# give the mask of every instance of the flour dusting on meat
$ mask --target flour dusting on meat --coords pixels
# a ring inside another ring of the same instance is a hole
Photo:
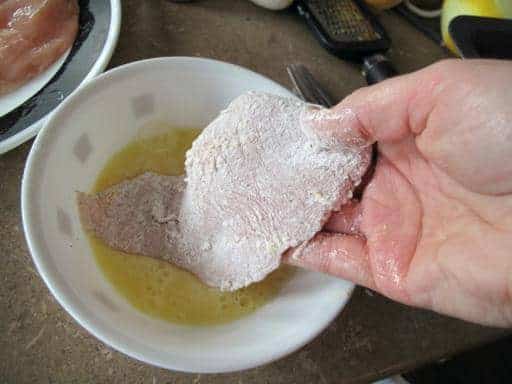
[[[333,145],[312,136],[312,132],[301,125],[301,117],[308,106],[301,101],[260,93],[251,92],[236,99],[210,124],[194,142],[186,157],[186,183],[183,188],[183,178],[145,174],[94,196],[79,194],[79,206],[84,226],[115,248],[127,251],[166,259],[194,273],[207,284],[225,290],[235,290],[260,280],[279,266],[282,254],[289,248],[298,246],[311,239],[320,230],[332,211],[336,210],[351,198],[352,191],[359,182],[369,163],[370,149],[339,144]]]

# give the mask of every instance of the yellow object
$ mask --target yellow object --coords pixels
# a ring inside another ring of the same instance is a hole
[[[365,2],[369,5],[373,7],[381,10],[390,8],[399,4],[402,0],[365,0]]]
[[[263,281],[234,292],[222,292],[217,289],[206,286],[190,273],[165,262],[149,257],[124,253],[110,248],[100,240],[90,236],[89,241],[97,262],[109,281],[133,306],[146,313],[174,323],[193,325],[204,325],[224,323],[235,320],[254,311],[275,296],[293,273],[290,267],[281,268],[271,274]],[[111,157],[97,178],[93,192],[101,191],[126,179],[134,177],[146,171],[151,171],[162,174],[175,175],[183,173],[185,153],[201,130],[181,129],[171,129],[168,133],[135,141],[131,143]]]
[[[504,17],[511,17],[512,15],[508,14],[507,8],[502,5],[505,2],[492,0],[445,0],[443,6],[441,20],[441,25],[443,40],[447,47],[456,54],[458,53],[453,41],[448,32],[448,27],[451,20],[457,16],[462,15],[469,15],[489,17],[495,17],[499,18]]]

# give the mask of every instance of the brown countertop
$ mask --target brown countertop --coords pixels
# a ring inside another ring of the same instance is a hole
[[[191,375],[158,369],[136,361],[108,348],[77,325],[54,300],[34,268],[23,237],[20,213],[20,183],[25,160],[30,147],[30,142],[0,157],[0,381],[8,383],[75,383],[98,382],[149,383],[237,383],[361,383],[418,366],[499,337],[505,331],[477,326],[397,304],[364,289],[357,289],[349,304],[335,322],[322,334],[301,350],[277,362],[245,372],[221,375]],[[318,45],[302,21],[292,12],[270,12],[256,7],[247,0],[206,0],[185,4],[176,4],[161,0],[123,0],[123,23],[119,43],[111,63],[111,67],[149,57],[181,55],[209,57],[236,63],[261,73],[289,87],[285,66],[294,62],[303,62],[336,98],[340,98],[364,84],[358,68],[331,56]],[[410,72],[442,58],[446,55],[441,49],[392,13],[384,15],[382,19],[392,38],[394,47],[389,55],[400,72]]]

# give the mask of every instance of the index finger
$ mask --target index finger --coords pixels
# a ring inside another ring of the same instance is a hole
[[[321,232],[311,240],[296,248],[287,251],[283,258],[283,262],[292,265],[333,275],[370,288],[376,288],[372,277],[366,244],[364,239],[360,237],[351,235],[328,233]]]

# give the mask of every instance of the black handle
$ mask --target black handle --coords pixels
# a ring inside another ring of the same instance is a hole
[[[512,20],[508,19],[499,19],[495,18],[461,15],[454,18],[450,23],[448,29],[451,36],[459,52],[463,58],[484,58],[505,59],[512,60]]]
[[[396,71],[387,57],[381,54],[374,54],[374,55],[364,58],[363,65],[363,74],[368,84],[371,85],[382,81],[393,76],[397,75],[397,71]]]

